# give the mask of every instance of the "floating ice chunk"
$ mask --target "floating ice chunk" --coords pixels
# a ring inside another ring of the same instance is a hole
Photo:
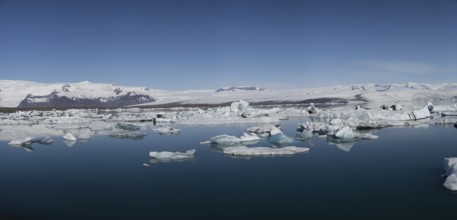
[[[282,134],[282,131],[276,127],[274,126],[273,126],[270,131],[270,135],[273,136],[278,134]]]
[[[376,135],[374,135],[370,133],[356,133],[354,132],[355,137],[359,138],[360,139],[374,140],[380,138]]]
[[[115,138],[126,139],[131,139],[138,140],[142,139],[147,135],[146,133],[136,132],[133,132],[129,133],[117,133],[109,134],[108,136]]]
[[[258,126],[247,128],[247,131],[250,133],[255,133],[263,136],[262,134],[270,135],[272,130],[274,130],[273,133],[277,133],[279,132],[283,133],[276,127],[278,126],[273,125],[270,125],[266,126]]]
[[[417,110],[413,111],[412,113],[414,117],[413,118],[413,119],[418,120],[418,119],[422,119],[430,117],[430,112],[428,107],[424,107],[424,108]]]
[[[444,186],[449,190],[456,191],[457,189],[457,177],[456,173],[454,173],[450,175],[445,179],[445,181],[443,185]]]
[[[174,128],[170,126],[162,126],[164,127],[160,127],[152,129],[154,131],[159,133],[160,134],[178,134],[180,133],[180,129]]]
[[[54,141],[51,137],[47,136],[48,137],[40,138],[35,138],[32,142],[32,143],[36,143],[41,144],[49,145],[54,143]]]
[[[133,131],[140,130],[140,126],[134,125],[135,124],[125,123],[117,123],[116,126],[116,128],[124,129],[125,130],[129,130]]]
[[[66,140],[72,141],[76,141],[77,140],[75,136],[71,133],[67,133],[62,137]]]
[[[454,158],[445,158],[444,161],[443,166],[447,176],[451,175],[453,173],[457,172],[457,157],[452,157]]]
[[[293,142],[293,138],[289,137],[281,132],[282,133],[278,133],[269,137],[268,140],[270,143],[278,145],[285,145],[289,144]]]
[[[251,142],[260,140],[261,138],[254,133],[245,133],[240,137],[242,143],[243,142]]]
[[[447,177],[443,185],[448,189],[454,191],[456,191],[457,189],[457,157],[453,157],[455,158],[445,158],[444,161],[444,169],[446,173],[445,174]]]
[[[352,139],[354,139],[355,136],[353,131],[350,127],[346,126],[337,131],[334,136],[337,138],[349,140]]]
[[[183,152],[178,152],[160,151],[162,152],[153,151],[149,152],[149,156],[157,161],[154,162],[165,162],[180,161],[192,159],[194,158],[195,149],[194,149]]]
[[[298,153],[308,152],[310,148],[304,148],[292,146],[285,147],[281,148],[259,147],[252,147],[241,146],[237,147],[228,147],[223,149],[223,153],[225,154],[237,156],[264,156],[285,155],[290,155]]]
[[[226,135],[228,134],[224,134],[222,135],[215,136],[211,138],[210,139],[210,143],[221,145],[234,145],[239,143],[242,141],[241,139],[234,136]]]
[[[249,103],[245,101],[241,100],[240,101],[234,102],[232,102],[230,108],[231,112],[238,113],[238,112],[242,112],[242,113],[247,111],[247,107],[249,106]]]
[[[31,144],[33,140],[33,138],[29,137],[25,137],[27,138],[20,139],[16,139],[9,142],[10,145],[31,145]]]

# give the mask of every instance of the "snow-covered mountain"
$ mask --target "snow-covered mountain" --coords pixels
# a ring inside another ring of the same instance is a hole
[[[78,83],[39,83],[26,81],[0,80],[0,107],[19,107],[23,108],[44,107],[62,107],[66,108],[77,107],[120,107],[144,103],[150,103],[155,101],[153,95],[154,91],[148,88],[118,86],[114,84],[91,83],[86,81]]]
[[[331,102],[342,104],[350,102],[360,102],[390,104],[398,104],[412,102],[441,101],[446,100],[455,102],[457,98],[457,83],[426,84],[420,83],[389,84],[383,85],[369,83],[365,84],[335,86],[316,88],[269,90],[254,86],[250,87],[243,86],[233,87],[226,87],[215,90],[198,90],[172,91],[152,89],[141,87],[128,87],[111,84],[85,82],[75,83],[42,83],[14,80],[0,80],[0,107],[22,107],[26,108],[43,107],[61,107],[65,108],[90,107],[114,107],[137,106],[170,105],[209,104],[223,104],[238,100],[245,100],[253,104],[301,104]]]

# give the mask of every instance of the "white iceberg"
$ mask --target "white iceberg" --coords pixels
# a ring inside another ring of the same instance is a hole
[[[71,141],[76,141],[77,140],[75,136],[71,133],[67,133],[62,137],[66,140]]]
[[[350,127],[346,126],[337,131],[334,136],[337,138],[343,139],[347,140],[354,139],[355,136],[353,131]]]
[[[31,144],[33,140],[33,138],[29,137],[25,137],[27,138],[17,139],[13,140],[8,143],[11,145],[31,145]]]
[[[210,138],[210,143],[215,144],[221,145],[225,145],[230,146],[228,145],[233,145],[241,143],[242,140],[241,139],[234,136],[226,135],[228,134],[222,134],[224,135],[213,136],[215,137]]]
[[[230,108],[231,112],[238,113],[238,112],[245,113],[247,110],[248,105],[249,107],[249,103],[245,101],[241,100],[240,101],[234,102],[232,102]]]
[[[238,147],[228,147],[223,149],[223,153],[225,154],[237,156],[265,156],[286,155],[292,155],[292,154],[308,152],[310,148],[306,148],[291,146],[281,148],[259,147],[252,147],[240,146]]]
[[[446,173],[444,174],[447,176],[443,185],[444,186],[448,189],[453,191],[457,191],[457,157],[453,157],[455,158],[445,158],[444,161],[444,169]]]
[[[286,135],[281,132],[271,136],[268,138],[268,142],[272,143],[273,144],[281,146],[281,145],[285,145],[289,144],[293,142],[293,138],[290,137]]]
[[[430,116],[430,114],[429,107],[427,106],[423,108],[418,110],[413,111],[412,114],[413,118],[411,118],[415,120],[429,118]]]
[[[457,191],[457,174],[455,173],[452,174],[446,177],[444,184],[443,182],[443,186],[444,186],[449,190],[453,191]]]
[[[192,159],[194,158],[194,153],[197,151],[194,149],[183,152],[179,152],[159,151],[161,152],[153,151],[149,152],[149,156],[152,158],[156,160],[156,161],[153,162],[163,162],[182,161]]]

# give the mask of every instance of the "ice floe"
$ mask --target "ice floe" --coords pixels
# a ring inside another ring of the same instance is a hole
[[[33,140],[33,138],[31,137],[25,137],[27,138],[17,139],[13,140],[8,143],[8,144],[13,145],[31,145]]]
[[[170,126],[162,126],[152,129],[154,131],[160,134],[176,134],[174,135],[180,134],[180,129],[174,128]]]
[[[151,162],[168,162],[181,161],[185,161],[194,159],[194,153],[197,151],[194,149],[190,150],[188,150],[184,152],[179,152],[159,151],[153,151],[149,152],[149,156],[153,159]]]
[[[453,191],[457,191],[457,157],[445,158],[444,161],[444,168],[446,177],[445,181],[443,185],[448,189]]]
[[[75,141],[78,139],[71,133],[67,133],[62,137],[66,140],[71,141]]]
[[[290,146],[280,148],[260,147],[254,147],[239,146],[235,147],[228,147],[223,149],[223,153],[226,154],[236,156],[265,156],[286,155],[292,155],[292,154],[308,152],[309,148]]]

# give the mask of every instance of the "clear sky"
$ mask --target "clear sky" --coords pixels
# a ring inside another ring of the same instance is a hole
[[[231,0],[153,0],[147,1],[81,0],[0,0],[0,79],[15,79],[45,82],[78,82],[84,80],[173,90],[188,89],[211,89],[223,86],[253,85],[271,88],[295,88],[354,83],[427,82],[457,82],[457,0]]]

